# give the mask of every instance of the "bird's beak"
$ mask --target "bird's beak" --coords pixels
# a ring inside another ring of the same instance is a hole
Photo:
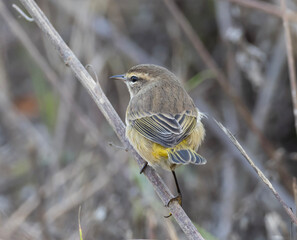
[[[128,79],[124,76],[126,75],[116,75],[109,77],[112,79],[125,81]]]

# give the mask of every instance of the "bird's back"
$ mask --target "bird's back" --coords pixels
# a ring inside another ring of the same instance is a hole
[[[197,117],[198,112],[192,100],[185,90],[182,87],[178,81],[174,80],[159,80],[146,86],[133,97],[130,102],[127,111],[127,115],[131,112],[133,116],[136,112],[139,116],[147,114],[143,112],[143,108],[148,112],[156,114],[160,113],[173,115],[180,114],[186,111],[189,116]],[[156,92],[155,88],[160,89]],[[170,87],[167,86],[170,85]]]

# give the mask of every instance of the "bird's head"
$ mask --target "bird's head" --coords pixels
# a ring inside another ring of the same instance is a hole
[[[162,80],[164,81],[168,81],[177,80],[175,75],[165,68],[160,66],[149,64],[140,64],[142,65],[137,65],[128,70],[128,72],[124,74],[120,75],[116,75],[111,77],[112,79],[121,80],[125,82],[127,86],[130,93],[131,98],[139,92],[139,91],[148,86],[154,82]]]

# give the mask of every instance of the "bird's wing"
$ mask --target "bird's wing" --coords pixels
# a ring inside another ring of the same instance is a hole
[[[128,120],[132,127],[136,130],[143,136],[148,139],[165,147],[173,147],[179,143],[188,136],[195,127],[197,122],[197,117],[194,116],[192,112],[188,111],[183,112],[185,113],[175,115],[175,116],[168,114],[152,114],[148,113],[139,115],[137,114],[131,114]]]

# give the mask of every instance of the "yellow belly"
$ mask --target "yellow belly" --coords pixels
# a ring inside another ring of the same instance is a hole
[[[161,145],[151,141],[144,137],[135,130],[132,126],[127,126],[126,131],[126,135],[133,146],[140,155],[153,167],[161,167],[166,170],[174,170],[177,164],[172,164],[168,159],[168,148],[166,148]],[[204,139],[205,131],[203,126],[201,122],[199,122],[196,127],[189,136],[173,148],[176,150],[183,149],[187,149],[189,148],[197,152],[199,146]]]

